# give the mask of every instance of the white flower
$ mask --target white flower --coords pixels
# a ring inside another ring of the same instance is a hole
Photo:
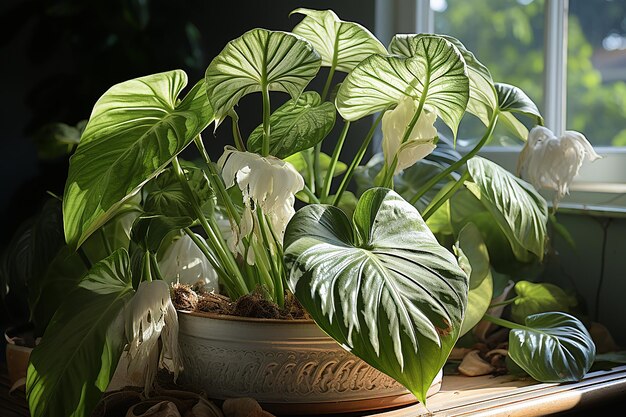
[[[569,192],[569,185],[574,177],[578,174],[580,168],[585,160],[593,161],[600,158],[583,134],[575,131],[567,131],[561,136],[557,138],[552,131],[542,126],[535,126],[529,133],[527,141],[519,156],[517,171],[518,176],[529,182],[537,189],[542,188],[555,190],[554,204],[555,208],[563,196]]]
[[[386,165],[390,168],[395,155],[397,154],[397,164],[395,168],[394,175],[406,168],[411,166],[431,153],[436,148],[435,141],[438,132],[434,126],[437,114],[424,108],[421,113],[409,136],[408,141],[401,143],[407,126],[417,111],[418,105],[412,97],[407,96],[399,103],[395,109],[386,111],[382,119],[382,131],[383,135],[382,146]]]
[[[178,321],[176,311],[171,301],[169,286],[165,281],[158,280],[150,282],[141,282],[137,291],[128,307],[126,319],[126,336],[129,341],[125,359],[128,359],[127,377],[133,384],[139,386],[143,385],[145,392],[150,392],[159,367],[163,366],[173,372],[175,381],[182,367],[178,344]],[[161,349],[158,342],[161,338]]]
[[[296,193],[304,188],[304,180],[295,168],[289,163],[273,156],[263,157],[255,153],[242,152],[227,146],[223,154],[218,161],[227,188],[236,184],[242,192],[245,209],[238,227],[237,239],[231,243],[231,250],[239,247],[238,243],[243,236],[248,236],[254,229],[256,222],[256,211],[259,206],[269,220],[272,229],[281,241],[287,224],[295,213],[294,206]]]
[[[217,274],[204,254],[189,236],[185,234],[172,242],[165,251],[162,257],[159,261],[159,267],[161,274],[166,281],[172,283],[179,283],[191,285],[201,283],[206,291],[211,292],[218,292],[218,278]],[[204,242],[204,238],[196,234],[197,238]]]

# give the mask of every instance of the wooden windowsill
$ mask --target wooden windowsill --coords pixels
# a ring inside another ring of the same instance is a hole
[[[615,367],[609,370],[591,372],[580,382],[562,384],[540,383],[530,379],[517,379],[508,375],[496,377],[489,376],[477,377],[467,377],[452,375],[444,376],[441,391],[427,399],[428,409],[419,404],[383,412],[360,414],[361,416],[380,417],[454,416],[483,416],[495,417],[499,416],[524,417],[541,416],[575,410],[579,410],[592,406],[597,406],[623,398],[626,393],[626,365]],[[0,367],[0,411],[11,417],[28,417],[28,411],[23,391],[8,396],[8,382],[6,374],[6,366],[3,362]],[[357,414],[343,415],[353,417]]]
[[[520,380],[508,375],[496,377],[489,376],[469,377],[451,375],[444,376],[441,391],[427,399],[428,410],[421,403],[400,409],[369,415],[378,417],[453,416],[514,416],[524,417],[541,416],[580,409],[593,405],[620,399],[626,392],[626,366],[619,366],[608,370],[590,372],[581,382],[560,384],[548,383],[538,383],[532,379]]]

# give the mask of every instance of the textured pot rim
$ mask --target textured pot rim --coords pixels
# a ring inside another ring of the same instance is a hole
[[[313,324],[317,325],[313,319],[283,319],[261,318],[256,318],[222,314],[215,313],[180,310],[177,309],[177,313],[191,316],[209,318],[219,320],[255,323],[259,323],[291,325]]]

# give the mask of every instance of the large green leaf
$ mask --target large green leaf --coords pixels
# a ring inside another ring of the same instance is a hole
[[[576,296],[568,294],[562,289],[554,284],[546,283],[535,283],[521,280],[517,282],[514,287],[516,294],[515,300],[511,308],[511,318],[518,323],[523,323],[527,316],[543,312],[556,311],[571,313],[573,307],[577,305]]]
[[[560,382],[577,381],[583,378],[593,364],[596,350],[590,335],[582,323],[577,319],[569,314],[558,312],[549,312],[527,316],[524,327],[511,330],[509,334],[509,357],[537,381],[544,382]]]
[[[312,147],[325,138],[331,131],[335,123],[336,113],[334,105],[330,102],[322,102],[318,93],[312,91],[303,93],[296,99],[291,99],[275,111],[270,117],[270,154],[282,159],[302,150]],[[263,138],[263,125],[259,125],[250,135],[247,143],[249,151],[261,153]]]
[[[321,64],[321,58],[309,42],[298,36],[286,32],[272,31],[257,28],[246,32],[242,36],[231,41],[212,61],[208,67],[205,75],[207,94],[215,112],[216,125],[220,124],[229,111],[234,107],[243,96],[255,92],[280,91],[289,93],[292,98],[297,98],[309,82],[317,73]]]
[[[544,121],[535,103],[518,87],[502,83],[496,83],[495,86],[497,92],[499,109],[503,120],[509,129],[521,139],[525,141],[528,135],[528,128],[515,116],[522,115],[528,116],[534,124],[543,125]]]
[[[409,58],[397,56],[372,55],[357,65],[341,84],[336,99],[337,109],[344,119],[353,121],[395,105],[406,95],[418,100],[423,99],[425,105],[435,110],[437,114],[450,128],[455,136],[460,121],[466,108],[469,97],[469,82],[464,61],[456,46],[441,37],[427,36],[418,38],[414,43],[414,55]]]
[[[488,251],[477,226],[472,223],[468,223],[460,232],[455,248],[458,253],[459,263],[464,271],[468,274],[470,278],[467,310],[465,315],[460,333],[461,336],[468,332],[477,324],[478,324],[488,309],[492,299],[493,293],[493,281],[492,277]]]
[[[478,117],[485,125],[489,125],[489,119],[491,114],[498,106],[497,95],[491,75],[488,69],[457,39],[453,37],[445,35],[415,34],[399,34],[394,36],[389,47],[390,52],[401,56],[412,57],[419,53],[419,48],[416,47],[419,39],[423,37],[440,37],[448,41],[456,47],[461,54],[466,64],[467,72],[469,79],[469,100],[467,104],[467,111]]]
[[[291,13],[305,14],[305,18],[292,29],[294,33],[307,39],[321,56],[323,66],[329,67],[334,66],[338,71],[349,72],[362,60],[375,53],[386,54],[385,48],[380,42],[368,29],[357,23],[343,21],[331,10],[315,10],[303,8],[298,8]]]
[[[125,344],[124,325],[121,314],[134,293],[130,281],[128,253],[122,248],[94,266],[81,282],[78,289],[69,294],[55,314],[40,343],[31,353],[27,379],[27,393],[30,411],[33,417],[89,417],[109,383]]]
[[[298,211],[287,226],[284,242],[289,287],[321,328],[348,350],[404,385],[422,402],[434,378],[444,364],[458,337],[467,301],[468,279],[451,253],[439,245],[415,208],[393,191],[383,188],[372,188],[364,193],[357,204],[352,222],[336,207],[317,204],[308,205]]]
[[[117,212],[124,202],[137,193],[144,184],[154,177],[203,130],[208,126],[212,119],[212,111],[204,92],[204,82],[199,82],[179,103],[178,96],[187,83],[187,75],[182,71],[176,70],[139,78],[118,84],[109,89],[96,103],[77,150],[70,160],[70,166],[65,188],[63,207],[66,241],[73,248],[80,246],[88,236],[100,227]]]
[[[467,163],[468,170],[475,184],[468,184],[468,189],[484,204],[508,238],[515,254],[518,259],[524,259],[527,255],[525,251],[533,253],[541,260],[544,254],[548,216],[546,200],[529,184],[515,176],[498,165],[486,159],[479,157],[473,157]]]

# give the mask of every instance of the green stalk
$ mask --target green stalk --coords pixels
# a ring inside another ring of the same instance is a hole
[[[261,155],[265,157],[269,155],[270,147],[270,109],[271,111],[269,92],[266,85],[262,88],[263,108],[263,135],[262,150]]]
[[[267,232],[267,228],[270,227],[267,223],[260,207],[257,210],[257,216],[262,237],[265,244],[264,246],[269,253],[268,262],[270,266],[272,275],[271,274],[275,301],[281,308],[284,307],[284,290],[282,282],[282,278],[274,261],[276,254],[271,253],[274,245],[270,242]]]
[[[423,92],[421,95],[418,107],[411,120],[405,129],[401,143],[398,152],[400,151],[402,147],[408,140],[422,112],[428,92],[428,79]],[[389,167],[385,164],[383,167],[385,174],[383,178],[382,186],[388,188],[392,188],[393,178],[398,162],[398,154],[396,153],[393,158],[391,166]]]
[[[489,308],[504,306],[511,304],[518,298],[519,298],[519,295],[512,298],[498,303],[491,304],[490,303]]]
[[[323,201],[328,195],[329,197],[333,176],[334,178],[334,172],[344,143],[350,126],[350,122],[346,121],[334,149],[329,165],[321,195]]]
[[[369,131],[365,139],[361,145],[355,156],[344,175],[334,200],[333,205],[337,206],[351,179],[355,168],[359,165],[363,158],[370,144],[377,127],[381,120],[384,113],[383,110],[376,119]]]
[[[315,145],[314,149],[313,158],[313,172],[315,180],[315,186],[314,188],[317,195],[321,195],[323,183],[321,173],[321,167],[320,160],[321,148],[322,144],[320,142]]]
[[[109,242],[107,239],[103,229],[103,227],[98,230],[102,241],[103,246],[106,252],[107,256],[112,254],[113,252]]]
[[[448,200],[464,183],[469,177],[469,172],[466,170],[456,183],[442,196],[435,202],[431,202],[426,208],[422,217],[425,222],[430,216],[436,212],[438,208]]]
[[[192,208],[207,236],[212,248],[215,252],[220,261],[225,267],[227,272],[234,280],[235,287],[230,290],[240,296],[244,295],[249,292],[244,280],[231,252],[228,248],[219,231],[219,227],[215,222],[213,218],[210,218],[212,225],[209,224],[196,199],[196,195],[191,190],[177,157],[174,157],[172,161],[174,171],[178,178]]]
[[[537,330],[532,328],[497,317],[489,315],[490,314],[485,314],[482,318],[492,323],[506,328],[513,329],[519,329],[524,330],[535,331]]]
[[[244,144],[238,122],[239,122],[239,118],[237,113],[232,109],[229,113],[231,120],[231,127],[234,140],[237,150],[242,151],[242,152],[247,150]]]
[[[240,216],[225,188],[220,175],[216,170],[205,148],[200,136],[197,136],[194,140],[195,145],[200,152],[204,160],[208,167],[210,173],[209,180],[214,187],[225,205],[228,213],[229,218],[233,219],[236,223],[240,223]]]
[[[428,190],[442,179],[446,177],[464,164],[471,158],[478,153],[481,148],[487,143],[492,134],[497,122],[499,110],[495,109],[491,117],[487,130],[481,139],[473,149],[447,168],[432,178],[413,196],[409,202],[414,205]]]
[[[314,162],[311,158],[311,154],[308,149],[303,151],[302,150],[302,155],[306,163],[306,178],[305,180],[311,190],[317,189],[316,188],[315,173]]]
[[[148,257],[150,258],[151,270],[154,274],[155,275],[155,279],[159,280],[163,280],[163,277],[160,271],[156,257],[156,255],[152,253],[149,253]]]
[[[228,276],[227,281],[230,283],[229,286],[234,286],[227,273],[219,263],[214,254],[209,251],[209,249],[204,242],[201,241],[189,227],[182,229],[192,240],[201,251],[208,260],[211,265],[220,276]]]
[[[91,262],[87,256],[82,246],[77,248],[77,253],[79,257],[85,266],[87,270],[91,270],[92,266]]]
[[[151,269],[151,264],[150,255],[149,251],[146,251],[144,255],[143,262],[143,273],[144,281],[148,282],[152,282]]]
[[[320,201],[317,196],[313,193],[309,187],[305,184],[303,190],[302,190],[309,198],[309,203],[320,203]]]

